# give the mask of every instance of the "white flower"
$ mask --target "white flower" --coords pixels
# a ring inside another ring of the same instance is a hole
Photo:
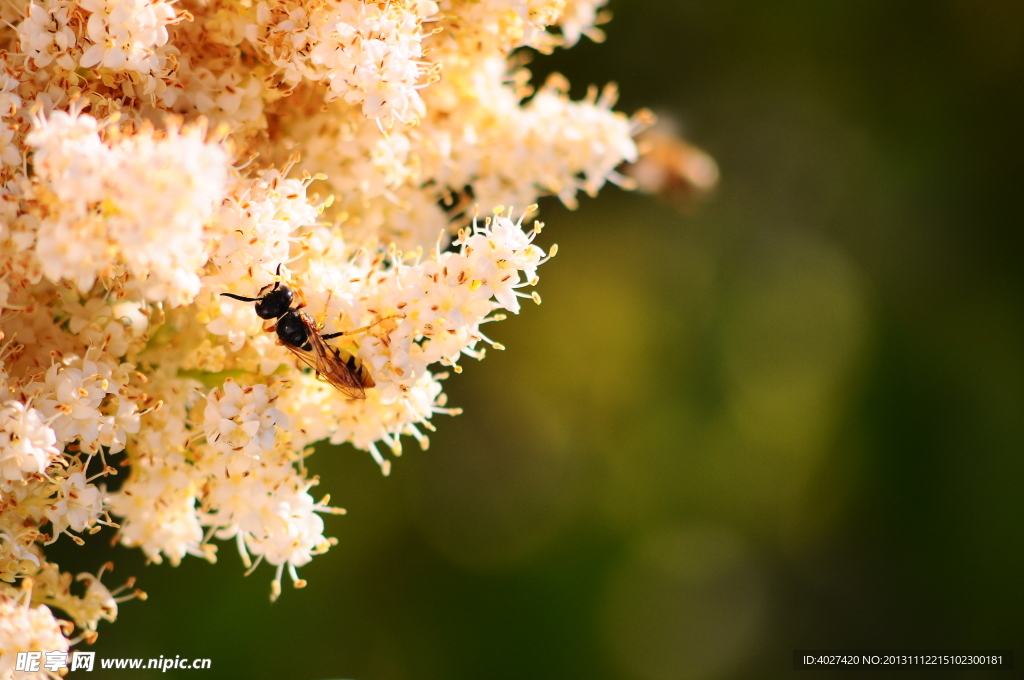
[[[312,497],[306,492],[291,492],[282,497],[274,497],[265,507],[265,537],[253,538],[246,542],[250,550],[255,554],[264,556],[270,564],[279,565],[286,563],[296,567],[306,564],[312,559],[312,555],[324,550],[327,542],[323,535],[324,523],[316,511]]]
[[[37,67],[44,67],[55,61],[66,70],[72,71],[77,67],[71,51],[77,44],[77,37],[69,22],[69,15],[74,3],[63,0],[46,0],[45,5],[37,5],[33,2],[27,6],[27,16],[17,27],[21,47]]]
[[[178,564],[186,554],[207,557],[200,549],[203,533],[197,514],[191,481],[183,465],[183,458],[179,455],[168,456],[168,460],[153,459],[138,462],[133,477],[120,491],[109,498],[107,503],[112,512],[121,517],[120,542],[127,546],[140,547],[149,559],[159,564],[165,555],[172,564]]]
[[[155,49],[167,43],[168,37],[167,26],[175,20],[175,14],[170,4],[161,1],[153,2],[146,0],[80,0],[79,6],[90,12],[87,25],[88,44],[78,64],[83,68],[100,67],[116,71],[127,70],[150,74],[161,66],[160,56]]]
[[[22,101],[20,96],[17,92],[20,85],[19,74],[6,59],[0,58],[0,118],[13,117],[21,107]]]
[[[245,545],[249,551],[277,568],[270,599],[275,599],[280,592],[280,582],[285,567],[297,588],[306,585],[297,575],[296,568],[307,564],[315,555],[324,553],[330,548],[330,541],[323,536],[324,524],[318,512],[331,512],[330,508],[315,503],[306,490],[283,486],[266,499],[260,510],[262,531],[245,535]]]
[[[227,471],[232,474],[240,474],[246,471],[252,462],[274,449],[276,430],[287,428],[287,417],[272,405],[278,398],[267,386],[261,384],[244,387],[229,379],[224,382],[223,390],[213,388],[207,396],[207,405],[204,413],[205,431],[208,444],[227,459]]]
[[[520,46],[529,46],[549,52],[554,39],[543,30],[555,18],[566,0],[470,0],[443,0],[441,6],[444,16],[454,23],[459,30],[453,31],[454,35],[480,50],[506,53]]]
[[[15,513],[8,512],[4,518],[4,531],[0,532],[0,575],[3,581],[12,582],[16,579],[30,574],[37,570],[41,564],[38,547],[36,542],[41,536],[33,529],[24,527],[24,520]],[[12,526],[21,520],[22,527]]]
[[[414,2],[365,3],[352,0],[338,0],[312,5],[310,9],[287,2],[261,2],[257,7],[256,16],[260,37],[252,36],[284,73],[285,82],[294,87],[303,78],[326,81],[328,88],[327,101],[342,99],[347,103],[360,106],[364,116],[381,120],[384,124],[412,122],[423,114],[423,106],[417,90],[423,72],[422,21],[437,13],[437,5],[432,2]]]
[[[15,126],[11,125],[0,126],[0,164],[11,166],[19,166],[22,162],[21,150],[13,143],[17,129]]]
[[[557,23],[561,29],[564,47],[571,47],[579,41],[580,37],[584,35],[596,42],[604,41],[604,33],[596,26],[608,19],[599,10],[605,5],[608,0],[566,0],[564,10]]]
[[[78,439],[84,452],[96,452],[101,445],[112,446],[118,451],[117,440],[118,419],[113,415],[107,415],[101,407],[108,396],[118,393],[124,381],[126,371],[132,369],[130,364],[119,366],[88,359],[70,359],[71,365],[54,363],[47,371],[42,382],[31,383],[28,387],[38,394],[35,403],[52,424],[53,430],[61,446]],[[121,411],[116,414],[123,419],[127,414]],[[119,443],[122,449],[124,438]],[[126,410],[134,408],[126,405]]]
[[[494,57],[471,62],[460,55],[445,64],[447,80],[426,91],[426,101],[436,118],[426,120],[430,135],[445,142],[426,145],[429,171],[451,187],[471,186],[476,200],[483,205],[528,205],[542,194],[556,195],[568,207],[575,209],[579,190],[594,196],[608,180],[622,185],[629,182],[615,170],[620,164],[636,160],[639,154],[632,137],[645,125],[647,118],[642,115],[630,118],[612,110],[618,94],[612,85],[600,92],[592,87],[584,101],[569,100],[567,81],[555,75],[526,103],[522,104],[524,92],[508,85],[505,58]],[[455,93],[469,88],[478,99],[478,106],[464,107]]]
[[[26,141],[36,149],[35,161],[39,178],[60,201],[52,209],[52,213],[41,225],[39,241],[44,274],[54,283],[63,278],[75,282],[83,293],[91,287],[96,277],[115,261],[122,264],[136,279],[146,298],[176,306],[190,302],[200,290],[199,271],[208,260],[203,225],[211,218],[225,196],[229,159],[223,146],[204,141],[201,129],[169,127],[163,134],[146,127],[134,134],[115,139],[109,146],[100,139],[97,122],[89,115],[56,113],[47,120],[39,119]]]
[[[39,671],[31,674],[20,672],[16,674],[14,670],[18,652],[29,651],[56,651],[67,652],[69,643],[60,626],[48,607],[41,605],[34,607],[9,594],[0,594],[0,678],[18,678],[18,680],[43,680],[57,676],[46,671],[41,663]]]
[[[77,532],[81,532],[94,525],[103,512],[102,496],[99,489],[87,481],[84,473],[79,470],[72,473],[59,482],[58,500],[46,510],[46,515],[53,525],[53,540],[67,529]]]
[[[206,117],[214,125],[226,124],[234,133],[247,134],[266,128],[267,123],[264,113],[263,86],[260,79],[249,68],[221,59],[215,52],[202,54],[182,54],[180,59],[178,76],[180,87],[168,87],[158,94],[169,108],[180,114],[198,114]]]
[[[298,240],[296,232],[316,223],[320,211],[307,200],[307,188],[311,180],[284,179],[277,171],[270,171],[251,181],[239,183],[218,211],[216,230],[210,232],[210,244],[211,259],[216,268],[216,273],[204,279],[203,284],[212,290],[240,291],[239,286],[254,285],[260,280],[255,276],[262,276],[270,280],[277,266],[289,258],[292,243]]]
[[[52,428],[45,424],[41,413],[37,410],[17,401],[7,401],[0,410],[0,481],[13,481],[25,479],[29,475],[43,473],[60,454],[56,446],[57,438]]]

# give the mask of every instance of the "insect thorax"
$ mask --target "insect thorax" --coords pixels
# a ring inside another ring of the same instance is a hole
[[[278,336],[283,343],[306,350],[312,349],[309,340],[309,330],[297,312],[292,311],[288,311],[281,317],[277,323],[277,332]]]

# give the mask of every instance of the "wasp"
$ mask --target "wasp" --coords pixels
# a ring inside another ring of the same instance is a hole
[[[220,295],[247,302],[255,302],[255,311],[260,318],[266,320],[276,319],[276,323],[264,330],[277,333],[279,342],[318,374],[323,379],[350,399],[365,399],[365,389],[374,387],[375,383],[355,356],[327,344],[326,340],[367,330],[370,326],[351,331],[323,334],[310,316],[301,310],[305,303],[295,304],[296,291],[278,281],[262,288],[255,299],[225,292]]]
[[[719,179],[719,169],[713,158],[705,152],[682,138],[676,131],[676,124],[668,118],[662,118],[658,123],[637,135],[637,145],[642,151],[639,159],[623,168],[622,172],[637,182],[637,187],[641,192],[653,194],[684,207],[689,207],[694,201],[707,196],[715,187]]]

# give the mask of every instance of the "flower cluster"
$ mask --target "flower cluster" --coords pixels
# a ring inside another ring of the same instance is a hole
[[[293,88],[304,79],[321,82],[326,86],[325,101],[342,99],[348,104],[357,106],[363,116],[387,121],[411,122],[423,114],[423,106],[416,89],[427,69],[423,57],[424,21],[438,13],[437,4],[429,0],[384,3],[320,0],[305,2],[298,0],[277,0],[258,3],[246,29],[246,37],[263,50],[280,72],[281,87]]]
[[[0,680],[10,677],[13,651],[59,651],[96,637],[98,621],[115,619],[119,600],[142,595],[129,584],[112,592],[100,581],[105,569],[77,576],[85,591],[45,555],[44,547],[59,540],[80,543],[105,528],[122,544],[140,548],[151,562],[216,558],[215,540],[232,541],[252,570],[264,560],[276,569],[271,595],[279,595],[283,574],[302,587],[297,570],[332,545],[321,515],[344,512],[315,497],[303,460],[320,440],[368,451],[386,475],[406,436],[426,448],[434,414],[451,414],[440,381],[497,344],[480,329],[533,299],[538,267],[556,252],[533,243],[543,224],[525,221],[539,196],[556,196],[568,206],[610,182],[629,183],[615,168],[638,157],[634,138],[648,118],[614,112],[614,87],[571,101],[567,82],[555,76],[535,90],[512,50],[569,48],[584,35],[599,41],[603,0],[289,0],[173,2],[162,0],[15,0],[0,13],[0,289]],[[277,286],[295,290],[306,333],[332,336],[328,350],[284,346],[248,301]],[[366,394],[344,395],[297,355],[304,352],[361,378]]]
[[[42,604],[33,607],[30,600],[31,592],[25,598],[15,591],[0,594],[0,678],[14,678],[16,660],[19,652],[38,651],[67,651],[69,644],[58,621],[49,608]],[[36,673],[19,673],[19,678],[44,679],[49,675],[44,670]]]
[[[25,141],[32,151],[36,181],[33,187],[39,219],[36,250],[46,278],[55,284],[64,279],[75,283],[81,293],[87,293],[104,270],[116,263],[123,265],[125,273],[139,282],[144,299],[169,302],[173,307],[192,301],[200,288],[198,273],[207,260],[203,227],[224,199],[229,157],[220,145],[206,143],[201,128],[181,133],[172,127],[158,134],[148,125],[130,135],[112,134],[102,141],[94,118],[57,111],[46,120],[40,117]]]

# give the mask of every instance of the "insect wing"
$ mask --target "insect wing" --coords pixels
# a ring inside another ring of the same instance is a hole
[[[365,389],[375,384],[351,358],[347,361],[342,357],[340,351],[328,345],[322,338],[312,321],[304,315],[299,315],[308,329],[308,338],[312,348],[311,352],[285,343],[287,348],[329,383],[350,399],[365,399]]]
[[[329,383],[351,398],[365,399],[365,389],[374,386],[373,382],[351,355],[346,360],[342,355],[341,351],[328,345],[317,333],[309,337],[320,362],[316,369]]]

